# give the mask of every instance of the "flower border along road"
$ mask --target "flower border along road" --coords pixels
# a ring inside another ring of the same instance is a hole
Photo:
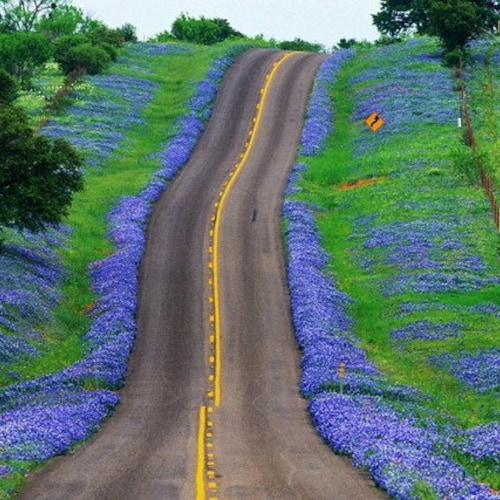
[[[56,373],[3,388],[0,394],[0,475],[26,471],[32,462],[39,463],[55,455],[64,453],[95,431],[118,403],[120,397],[112,389],[123,385],[129,356],[136,336],[135,314],[137,305],[138,269],[144,249],[147,222],[154,203],[187,160],[210,115],[212,105],[224,73],[241,51],[248,49],[247,45],[233,45],[225,56],[214,60],[204,80],[198,83],[193,96],[188,103],[189,112],[179,120],[177,133],[161,152],[161,167],[139,195],[123,197],[109,214],[110,235],[117,249],[111,256],[90,265],[93,288],[99,298],[93,308],[91,325],[85,337],[88,353],[84,359]],[[81,147],[92,150],[90,165],[99,166],[96,159],[110,156],[127,130],[119,125],[118,133],[114,127],[121,123],[136,123],[141,120],[141,112],[152,97],[153,88],[149,81],[122,76],[104,75],[93,80],[93,84],[98,90],[101,84],[109,92],[121,95],[124,109],[103,101],[99,91],[97,98],[76,106],[70,113],[94,116],[92,130],[97,130],[97,136],[86,139],[83,123],[67,124],[63,129],[56,123],[49,123],[46,133],[53,136],[64,135]],[[165,45],[137,44],[135,57],[179,50],[175,46]],[[89,381],[95,386],[96,381],[111,389],[88,390],[84,387]],[[109,106],[113,106],[113,123],[107,119]],[[124,120],[116,120],[116,114],[125,113]]]
[[[314,216],[318,208],[292,198],[300,189],[298,182],[306,165],[298,163],[292,171],[283,210],[286,226],[285,233],[288,251],[288,280],[291,297],[293,321],[299,346],[303,352],[301,390],[308,399],[312,421],[318,432],[334,451],[352,456],[356,466],[368,469],[377,484],[397,498],[419,498],[421,494],[430,494],[442,498],[499,499],[497,495],[486,486],[478,483],[450,458],[457,446],[458,438],[462,438],[479,457],[482,452],[470,444],[474,431],[463,432],[452,426],[439,425],[431,419],[416,419],[419,404],[425,396],[413,388],[390,382],[367,358],[365,352],[359,348],[352,332],[352,321],[347,312],[352,299],[340,290],[332,277],[323,272],[330,258],[322,247]],[[334,81],[339,67],[354,55],[352,51],[340,51],[333,54],[319,70],[302,138],[302,156],[319,154],[332,127],[332,105],[327,89]],[[497,423],[476,429],[479,436],[498,436],[500,429]],[[455,325],[435,330],[437,335],[454,334]],[[341,362],[348,367],[345,374],[338,371]],[[488,456],[495,452],[490,445],[483,452]]]

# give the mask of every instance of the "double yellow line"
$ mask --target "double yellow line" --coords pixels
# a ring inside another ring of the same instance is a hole
[[[266,75],[264,84],[260,91],[260,98],[256,106],[256,112],[252,120],[252,125],[248,133],[248,138],[238,161],[228,175],[219,194],[218,200],[214,204],[214,212],[211,217],[212,227],[209,234],[211,243],[209,247],[209,266],[212,272],[209,284],[212,290],[209,300],[213,308],[209,319],[214,331],[210,335],[211,352],[209,360],[211,368],[209,376],[209,390],[207,394],[212,404],[200,406],[199,413],[197,449],[198,455],[196,477],[196,500],[206,500],[207,490],[211,492],[210,500],[215,500],[217,487],[215,473],[215,466],[213,448],[213,425],[212,416],[214,409],[221,405],[221,380],[222,366],[221,343],[221,305],[219,261],[219,253],[221,222],[225,204],[232,187],[246,163],[253,147],[257,133],[261,123],[267,97],[274,77],[280,66],[290,57],[297,53],[290,51],[274,62],[270,70]]]

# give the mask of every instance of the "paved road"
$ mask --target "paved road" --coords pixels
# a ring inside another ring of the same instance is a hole
[[[55,458],[31,477],[21,499],[135,499],[196,499],[200,443],[198,437],[200,407],[213,407],[207,392],[212,352],[211,295],[210,244],[211,217],[222,186],[244,148],[261,90],[272,63],[283,55],[279,51],[251,50],[238,59],[224,80],[212,118],[190,161],[156,205],[150,225],[146,252],[141,271],[137,338],[125,387],[121,392],[122,404],[91,441],[71,455]],[[218,249],[220,312],[220,404],[211,415],[211,444],[213,448],[213,496],[223,499],[370,499],[383,497],[368,477],[328,450],[309,424],[304,403],[298,392],[299,358],[292,331],[285,280],[280,225],[281,194],[297,151],[304,113],[313,78],[323,56],[297,53],[285,61],[272,79],[261,121],[243,169],[227,194],[224,211],[219,214],[220,239]]]

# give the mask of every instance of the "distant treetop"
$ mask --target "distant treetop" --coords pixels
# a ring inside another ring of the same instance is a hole
[[[197,19],[189,16],[183,13],[175,20],[172,26],[170,35],[174,40],[194,43],[202,45],[211,45],[225,40],[230,37],[237,38],[244,37],[241,33],[233,29],[227,20],[218,18],[209,19],[202,16]]]
[[[462,50],[469,41],[477,37],[484,31],[494,32],[498,31],[498,23],[500,19],[500,0],[381,0],[381,10],[373,16],[373,22],[381,34],[396,38],[403,34],[412,33],[427,34],[439,37],[443,45],[447,51]]]

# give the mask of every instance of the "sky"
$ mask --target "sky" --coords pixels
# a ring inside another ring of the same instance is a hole
[[[322,44],[327,49],[331,49],[341,38],[373,41],[378,38],[378,33],[373,25],[371,15],[380,11],[380,0],[194,0],[71,0],[71,4],[82,9],[84,13],[103,22],[113,28],[129,23],[136,27],[138,36],[141,41],[161,32],[171,30],[172,23],[182,12],[191,17],[221,18],[227,20],[233,29],[251,37],[262,35],[267,40],[288,41],[298,38],[309,42]]]

